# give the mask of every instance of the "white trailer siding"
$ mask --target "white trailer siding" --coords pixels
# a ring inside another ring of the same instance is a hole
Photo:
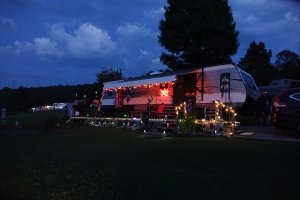
[[[203,101],[202,99],[202,95],[198,90],[196,96],[196,104],[203,104],[212,103],[212,101],[217,100],[227,103],[230,103],[239,105],[244,103],[247,95],[245,86],[239,72],[235,66],[231,65],[222,65],[222,66],[207,68],[204,69],[204,88]],[[225,73],[230,73],[230,92],[224,92],[223,95],[220,89],[220,80],[221,74]],[[197,88],[201,88],[202,84],[200,79],[197,83]],[[200,69],[199,72],[200,74]]]
[[[124,95],[123,105],[136,105],[147,104],[149,96],[151,96],[152,100],[149,104],[174,104],[173,94],[175,86],[180,83],[179,78],[183,76],[190,80],[189,76],[184,76],[193,73],[197,73],[197,81],[196,85],[198,89],[196,92],[196,103],[198,106],[202,104],[211,104],[213,101],[218,100],[226,103],[230,103],[237,106],[241,106],[245,102],[247,94],[255,99],[259,94],[255,83],[252,77],[242,70],[230,64],[227,65],[213,66],[204,68],[204,77],[202,81],[202,69],[200,68],[180,71],[167,74],[163,74],[146,77],[139,77],[131,79],[117,81],[104,83],[105,94],[108,94],[111,90],[111,95],[104,95],[102,102],[102,106],[110,105],[114,105],[116,94],[115,96],[116,91],[123,90],[125,97]],[[221,92],[221,75],[226,73],[230,75],[230,90],[227,92]],[[161,96],[160,83],[164,84],[168,83],[168,89],[169,93],[168,96]],[[176,97],[181,101],[181,97],[185,94],[183,93]],[[203,94],[201,93],[202,87],[203,82]],[[176,84],[174,86],[170,83]]]
[[[150,103],[151,104],[163,104],[161,103],[168,104],[172,104],[173,102],[172,96],[173,94],[173,89],[172,85],[168,85],[168,88],[165,90],[168,90],[168,96],[162,96],[160,90],[160,86],[159,84],[148,88],[140,88],[132,89],[132,90],[128,92],[129,97],[128,104],[125,97],[123,104],[126,105],[135,105],[148,104],[150,98],[152,99]]]

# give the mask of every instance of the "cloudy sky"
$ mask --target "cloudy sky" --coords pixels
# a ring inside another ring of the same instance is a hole
[[[35,86],[41,86],[92,83],[96,81],[96,73],[105,68],[120,68],[125,76],[138,76],[150,71],[167,68],[159,62],[159,55],[163,50],[157,42],[157,37],[159,33],[158,26],[159,22],[163,17],[166,0],[45,0],[0,0],[0,88],[6,87],[15,88],[22,86],[28,87]],[[300,0],[230,0],[233,13],[237,25],[237,29],[240,33],[239,38],[240,47],[233,61],[238,61],[245,53],[251,41],[263,41],[268,49],[272,50],[274,55],[286,48],[300,54]]]

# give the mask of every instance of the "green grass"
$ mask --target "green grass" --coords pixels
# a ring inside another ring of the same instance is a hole
[[[0,199],[156,199],[294,199],[299,196],[300,174],[300,144],[239,139],[232,138],[186,137],[155,139],[147,139],[139,134],[116,129],[93,128],[76,125],[63,128],[41,134],[15,135],[0,135]]]
[[[19,123],[19,128],[24,129],[33,129],[38,130],[43,129],[45,124],[47,120],[56,119],[60,120],[64,117],[65,111],[63,110],[49,110],[51,111],[33,112],[27,113],[23,113],[12,115],[8,115],[6,121],[8,129],[14,129],[15,123],[17,120]]]

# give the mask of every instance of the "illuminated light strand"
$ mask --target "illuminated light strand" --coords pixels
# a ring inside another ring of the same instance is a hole
[[[156,83],[146,84],[131,86],[118,87],[112,88],[107,88],[103,90],[107,91],[111,91],[116,90],[114,91],[121,90],[131,89],[142,88],[153,88],[151,87],[162,85],[164,87],[168,84],[170,84],[172,87],[174,84],[174,82],[163,82],[159,83]]]
[[[227,106],[222,102],[216,100],[215,102],[214,100],[215,106],[217,109],[220,109],[220,107],[225,108],[225,111],[231,113],[235,116],[237,116],[237,114],[233,108],[234,107],[228,106]],[[216,114],[219,115],[219,111],[217,111]]]
[[[232,116],[228,119],[230,120],[230,125],[229,129],[226,129],[228,136],[232,136],[234,135],[236,123],[235,118],[237,115],[237,114],[233,108],[233,107],[225,105],[223,102],[219,101],[215,100],[217,101],[214,101],[216,109],[216,113],[215,122],[214,120],[210,121],[214,124],[217,123],[221,123],[221,125],[224,121],[221,118],[222,109],[224,109],[226,113],[230,114]]]

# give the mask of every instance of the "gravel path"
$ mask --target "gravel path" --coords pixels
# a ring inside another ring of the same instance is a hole
[[[261,125],[241,125],[238,130],[240,130],[237,132],[241,132],[241,134],[237,134],[236,137],[243,138],[260,139],[265,140],[280,141],[295,142],[299,142],[300,144],[300,134],[298,134],[291,130],[282,130],[278,129],[273,126]],[[246,133],[246,137],[244,134],[242,133]],[[248,137],[247,133],[249,133]]]

